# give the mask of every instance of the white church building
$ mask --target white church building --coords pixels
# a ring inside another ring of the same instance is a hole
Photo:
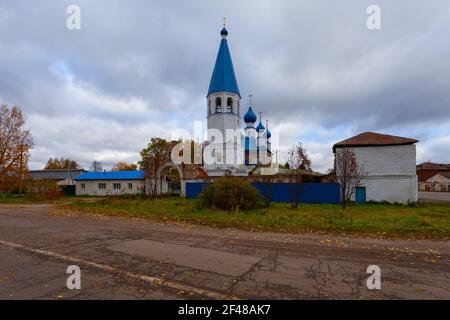
[[[257,163],[271,163],[271,134],[268,128],[268,121],[263,125],[260,112],[259,124],[255,127],[258,118],[254,112],[250,94],[250,104],[242,120],[241,117],[241,95],[237,81],[227,40],[228,32],[224,25],[220,33],[221,40],[206,99],[207,99],[207,121],[208,139],[206,143],[204,169],[210,177],[226,175],[246,176],[254,169]],[[241,128],[244,120],[245,128]]]
[[[219,48],[206,97],[207,138],[203,145],[203,164],[175,165],[171,159],[167,159],[167,163],[159,171],[156,178],[159,182],[158,192],[167,192],[168,186],[167,172],[169,167],[176,167],[180,175],[182,195],[186,195],[186,184],[197,182],[203,179],[212,181],[217,177],[226,175],[241,176],[275,175],[277,171],[265,170],[272,162],[272,135],[268,127],[268,120],[263,124],[261,113],[258,118],[255,113],[251,98],[243,116],[241,118],[241,96],[228,44],[228,32],[224,25],[220,33],[221,37]],[[418,198],[418,184],[416,172],[416,151],[415,144],[418,140],[370,132],[366,132],[337,143],[332,148],[337,158],[343,148],[350,148],[354,151],[358,163],[366,173],[352,198],[358,202],[375,201],[384,201],[402,203],[416,202]],[[117,173],[109,172],[84,174],[76,178],[77,194],[82,195],[92,194],[101,195],[135,193],[141,192],[145,180],[143,171]],[[260,171],[253,169],[261,167]]]

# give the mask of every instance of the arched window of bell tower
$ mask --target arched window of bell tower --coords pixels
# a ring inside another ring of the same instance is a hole
[[[216,113],[218,113],[222,112],[222,101],[220,97],[218,97],[215,99]]]
[[[230,96],[228,99],[227,97],[227,112],[228,112],[232,113],[233,111],[233,100]]]

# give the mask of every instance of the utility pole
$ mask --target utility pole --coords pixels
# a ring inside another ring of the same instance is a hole
[[[68,164],[67,164],[69,176],[70,178],[70,184],[73,185],[74,183],[72,174],[71,169],[71,161],[69,158],[67,161]]]
[[[20,157],[19,174],[19,194],[22,195],[23,187],[23,144],[21,144],[20,147]]]

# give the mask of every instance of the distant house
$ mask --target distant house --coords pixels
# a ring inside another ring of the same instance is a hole
[[[417,172],[419,184],[419,191],[434,191],[435,187],[432,185],[433,179],[429,181],[428,180],[437,174],[446,173],[450,173],[450,164],[441,164],[429,162],[425,162],[417,165]],[[436,188],[439,189],[441,188]]]
[[[450,171],[448,172],[439,172],[435,174],[426,180],[419,183],[419,190],[422,191],[446,192],[450,192]]]
[[[75,185],[74,179],[79,176],[87,172],[86,170],[80,169],[74,169],[72,170],[63,169],[59,170],[32,170],[28,172],[28,174],[31,180],[39,181],[40,180],[52,180],[56,182],[60,186]]]
[[[365,132],[337,143],[332,147],[337,159],[342,148],[350,148],[355,154],[358,165],[362,167],[365,172],[365,175],[355,193],[353,199],[358,202],[373,201],[384,201],[402,203],[416,202],[418,199],[418,191],[416,169],[416,151],[415,144],[418,140],[407,138],[370,132]]]
[[[101,196],[112,195],[135,194],[141,192],[144,184],[144,171],[118,171],[116,172],[91,172],[85,173],[75,178],[76,184],[76,195],[94,195]]]

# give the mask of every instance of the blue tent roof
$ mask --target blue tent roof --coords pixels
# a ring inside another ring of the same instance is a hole
[[[128,171],[106,172],[89,172],[78,176],[74,180],[78,181],[87,180],[144,180],[144,171],[139,171],[133,170],[135,171]]]
[[[227,44],[226,35],[222,29],[221,35],[222,33],[223,38],[221,41],[217,57],[208,92],[208,96],[212,93],[221,92],[230,92],[238,94],[240,97],[240,93],[236,78],[234,71],[231,55]]]

